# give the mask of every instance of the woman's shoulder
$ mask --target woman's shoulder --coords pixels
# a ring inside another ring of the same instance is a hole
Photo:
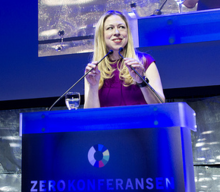
[[[151,63],[155,62],[155,60],[150,54],[142,52],[136,50],[136,54],[139,60],[143,62],[145,67],[146,70],[150,65]]]

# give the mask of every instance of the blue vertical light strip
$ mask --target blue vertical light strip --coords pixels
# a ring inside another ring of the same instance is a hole
[[[23,127],[22,129],[23,121],[23,115],[24,114],[20,113],[19,120],[19,136],[22,136],[22,131]]]
[[[196,192],[195,187],[194,169],[193,164],[193,158],[191,142],[191,137],[190,130],[184,129],[185,128],[180,128],[181,130],[181,135],[182,149],[182,153],[183,167],[184,175],[185,191],[188,192]]]
[[[186,192],[189,192],[187,190],[188,186],[187,188],[188,184],[187,179],[186,173],[187,175],[186,171],[186,167],[185,154],[185,148],[184,143],[183,139],[184,141],[183,132],[183,128],[180,128],[181,139],[182,145],[182,155],[183,165],[184,179],[185,188]]]

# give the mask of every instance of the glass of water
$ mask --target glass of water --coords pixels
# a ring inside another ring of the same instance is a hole
[[[177,3],[179,9],[179,13],[183,13],[182,12],[183,5],[182,5],[184,1],[185,0],[175,0]]]
[[[80,93],[76,92],[68,92],[65,96],[65,101],[66,105],[69,110],[75,109],[75,110],[79,107],[80,103]]]

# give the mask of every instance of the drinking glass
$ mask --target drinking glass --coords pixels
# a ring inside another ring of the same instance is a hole
[[[175,0],[177,3],[179,9],[179,13],[182,13],[182,5],[184,1],[185,0]]]
[[[75,109],[75,110],[79,107],[80,103],[80,93],[76,92],[68,92],[65,96],[65,101],[66,105],[69,110]]]

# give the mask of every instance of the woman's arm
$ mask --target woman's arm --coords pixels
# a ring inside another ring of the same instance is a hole
[[[197,4],[199,0],[186,0],[182,3],[188,8],[194,8],[196,4]]]
[[[150,64],[150,65],[145,73],[145,78],[146,76],[149,80],[149,83],[151,87],[155,90],[162,100],[164,103],[165,101],[165,97],[163,91],[162,85],[159,73],[155,63],[154,62]],[[148,86],[145,86],[140,88],[144,97],[146,102],[149,104],[156,103],[160,103],[160,99],[159,101],[158,99],[152,91]]]
[[[100,72],[96,64],[98,63],[96,62],[92,62],[87,65],[85,72],[86,74],[90,69],[94,68],[93,69],[86,77],[84,81],[84,95],[85,99],[84,108],[99,108],[100,106],[100,104],[98,92],[99,88]]]
[[[148,78],[149,79],[149,83],[151,86],[157,93],[161,98],[164,103],[165,101],[165,97],[163,93],[163,90],[159,73],[155,63],[154,62],[150,64],[150,65],[145,72],[143,63],[142,63],[135,59],[129,58],[125,58],[125,65],[127,65],[129,72],[134,81],[138,83],[142,83],[142,79],[131,69],[130,65],[132,65],[139,74]],[[148,86],[146,86],[140,88],[145,99],[145,100],[148,104],[157,103],[161,103],[161,102]]]

